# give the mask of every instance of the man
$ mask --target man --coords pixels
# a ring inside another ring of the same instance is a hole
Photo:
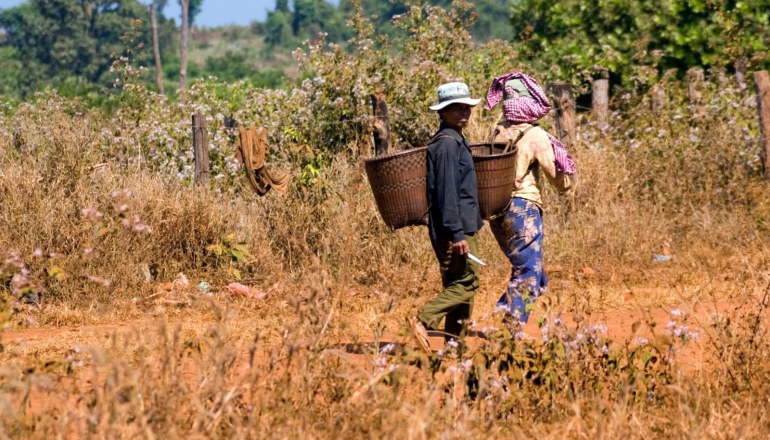
[[[409,317],[408,322],[421,348],[430,353],[427,329],[435,330],[444,318],[447,337],[458,337],[462,329],[462,322],[470,318],[475,294],[479,286],[480,265],[466,258],[470,252],[478,255],[478,232],[483,225],[478,205],[476,174],[469,144],[463,136],[463,129],[468,123],[472,108],[481,100],[471,99],[467,84],[455,82],[442,85],[438,88],[439,103],[429,108],[438,112],[441,122],[439,130],[432,138],[427,151],[427,197],[429,205],[429,232],[432,245],[441,269],[443,291],[435,298],[426,304],[418,315]]]

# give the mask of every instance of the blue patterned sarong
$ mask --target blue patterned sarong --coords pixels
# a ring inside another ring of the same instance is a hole
[[[500,247],[508,258],[512,266],[511,278],[506,291],[497,302],[497,308],[504,310],[506,314],[518,318],[523,324],[528,321],[529,313],[536,298],[540,296],[547,289],[547,279],[544,271],[542,250],[543,242],[543,227],[541,210],[539,206],[533,202],[519,198],[513,198],[509,211],[505,215],[490,221],[491,229]]]

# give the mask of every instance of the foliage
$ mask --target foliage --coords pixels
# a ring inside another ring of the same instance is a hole
[[[0,25],[5,29],[8,46],[15,49],[15,55],[25,74],[16,76],[18,90],[25,95],[37,90],[42,84],[64,85],[72,81],[84,81],[97,87],[109,84],[109,70],[112,60],[110,55],[123,56],[123,46],[119,38],[132,27],[132,21],[139,19],[145,21],[144,31],[139,37],[143,45],[151,42],[146,21],[146,9],[138,0],[129,0],[86,2],[77,0],[32,0],[25,4],[0,12]]]
[[[537,70],[547,70],[553,66],[550,75],[553,79],[576,78],[589,79],[611,76],[615,83],[631,84],[636,67],[648,65],[664,71],[677,68],[681,74],[693,67],[734,66],[739,62],[741,69],[767,66],[766,48],[770,40],[770,31],[767,11],[770,7],[768,0],[754,0],[743,2],[728,0],[664,0],[645,2],[630,0],[592,1],[572,0],[557,2],[545,2],[538,0],[524,0],[515,3],[511,20],[514,33],[522,40],[522,54]]]
[[[308,38],[315,40],[322,31],[330,36],[331,41],[343,41],[348,34],[344,27],[345,17],[333,6],[325,0],[295,0],[293,4],[293,9],[289,10],[287,2],[279,2],[274,11],[269,13],[265,26],[265,41],[272,46],[291,45]]]
[[[0,96],[17,96],[18,84],[18,79],[21,75],[22,69],[22,64],[18,58],[16,49],[6,46],[2,46],[0,49]]]
[[[327,42],[342,43],[353,36],[353,32],[343,26],[344,22],[352,18],[356,13],[356,3],[360,4],[363,15],[374,18],[373,22],[377,35],[386,35],[392,38],[404,30],[393,24],[393,19],[407,12],[409,7],[402,2],[391,2],[375,0],[363,0],[359,2],[348,0],[342,0],[335,10],[326,0],[300,0],[293,3],[293,10],[290,10],[287,2],[279,2],[274,11],[269,13],[265,26],[266,41],[273,46],[294,44],[306,38],[317,39],[320,32],[325,32]],[[511,0],[474,0],[474,10],[467,12],[466,18],[476,17],[469,29],[474,38],[481,42],[497,39],[509,40],[513,34],[506,20],[510,15],[511,8],[515,2]],[[454,0],[435,0],[423,2],[426,5],[437,6],[450,9]],[[291,24],[291,35],[287,26]]]
[[[467,13],[475,15],[475,21],[470,25],[469,30],[475,40],[482,43],[495,39],[510,40],[513,35],[508,21],[513,6],[516,2],[512,0],[475,0],[471,2],[475,7]],[[398,28],[392,25],[392,19],[407,12],[408,8],[401,2],[388,2],[372,0],[364,0],[360,2],[363,12],[367,17],[376,16],[373,21],[378,34],[385,34],[392,37],[398,32]],[[342,0],[339,5],[340,12],[350,18],[355,12],[354,0]],[[452,6],[453,0],[435,0],[424,2],[428,5],[441,7],[447,9]]]
[[[247,259],[253,258],[248,249],[246,241],[239,241],[234,234],[230,234],[221,239],[219,243],[208,246],[206,249],[211,252],[216,256],[216,266],[221,268],[224,264],[228,266],[228,271],[237,279],[241,279],[241,273],[236,266]]]
[[[279,4],[274,12],[269,12],[264,28],[266,34],[265,39],[266,43],[272,46],[276,46],[289,44],[294,35],[291,23],[291,14],[286,4],[282,6]]]
[[[214,76],[222,81],[229,82],[244,80],[257,87],[266,88],[277,88],[282,84],[284,77],[283,73],[277,70],[265,71],[256,71],[253,66],[248,64],[246,58],[242,55],[231,52],[227,52],[224,56],[218,57],[211,57],[207,59],[205,68],[200,71],[201,76],[207,77]]]
[[[768,24],[766,0],[735,2],[728,0],[671,0],[643,3],[624,0],[582,2],[574,0],[556,3],[537,0],[475,0],[462,8],[461,18],[469,27],[458,34],[464,38],[462,46],[483,53],[482,43],[492,39],[515,40],[516,45],[504,45],[509,52],[515,51],[518,57],[507,61],[512,65],[525,62],[529,68],[543,72],[543,81],[570,78],[577,84],[598,77],[611,77],[613,84],[629,87],[647,84],[669,69],[677,69],[679,75],[691,67],[725,67],[742,72],[767,65]],[[88,21],[80,0],[57,0],[53,3],[36,0],[0,13],[0,21],[10,30],[0,56],[5,61],[0,69],[0,92],[10,96],[24,96],[46,85],[55,86],[63,96],[86,96],[91,103],[103,102],[95,94],[108,83],[105,73],[111,53],[121,54],[117,38],[127,30],[127,20],[118,25],[116,16],[146,19],[146,12],[136,0],[120,0],[113,9],[100,6],[93,9],[100,19]],[[392,53],[403,49],[400,45],[413,30],[398,24],[406,13],[413,16],[412,2],[361,0],[342,0],[336,8],[324,0],[303,0],[291,3],[283,0],[268,15],[266,22],[253,25],[254,38],[263,38],[268,47],[254,55],[241,53],[233,46],[188,66],[190,78],[216,77],[229,82],[243,80],[256,87],[283,87],[276,63],[276,55],[287,57],[288,51],[306,40],[339,44],[345,52],[357,49],[348,42],[357,32],[344,24],[359,14],[372,22],[372,47],[387,48]],[[173,21],[162,15],[165,1],[155,1],[159,9],[161,49],[169,95],[174,98],[173,85],[178,81],[179,57],[176,47],[178,34]],[[451,8],[452,0],[424,0],[418,6],[426,17],[431,7]],[[147,45],[149,28],[145,23],[141,39]],[[144,79],[150,84],[153,78],[151,67]],[[381,47],[378,37],[385,37],[389,44]],[[467,61],[473,53],[460,54]],[[200,0],[191,3],[193,13]],[[55,39],[58,45],[55,54],[52,44]],[[24,69],[27,75],[18,75],[19,69]]]

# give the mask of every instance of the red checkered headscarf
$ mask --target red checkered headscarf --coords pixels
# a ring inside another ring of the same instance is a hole
[[[486,109],[493,109],[503,97],[503,113],[506,120],[514,124],[527,123],[532,123],[544,117],[551,110],[551,106],[543,89],[535,79],[523,73],[514,71],[494,79],[488,91]],[[553,148],[557,169],[567,175],[572,175],[577,171],[574,161],[560,141],[547,132]],[[531,96],[520,96],[517,90],[510,87],[505,87],[506,83],[514,78],[523,82]]]

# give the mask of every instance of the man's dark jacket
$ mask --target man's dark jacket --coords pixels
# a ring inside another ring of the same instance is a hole
[[[427,199],[430,207],[429,220],[429,230],[432,239],[441,238],[455,243],[464,240],[465,236],[478,232],[483,225],[478,205],[478,194],[476,176],[470,147],[466,139],[443,123],[428,148],[427,157]]]

